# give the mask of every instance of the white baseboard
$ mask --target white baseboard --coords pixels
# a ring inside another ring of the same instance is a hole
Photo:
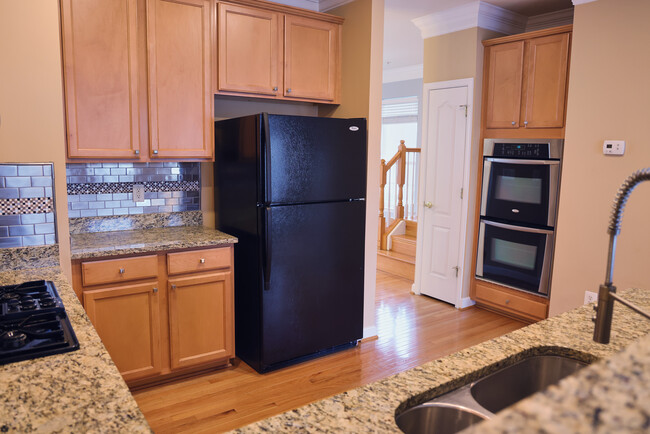
[[[475,304],[475,302],[468,297],[465,297],[461,299],[459,304],[458,304],[457,308],[462,309],[469,307]]]
[[[363,339],[365,339],[373,337],[377,335],[377,328],[376,326],[372,326],[370,327],[365,327],[363,330]]]

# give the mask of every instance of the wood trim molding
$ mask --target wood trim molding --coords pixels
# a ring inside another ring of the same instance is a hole
[[[574,11],[573,7],[561,10],[529,17],[527,23],[526,30],[527,32],[565,25],[569,25],[573,23]]]
[[[413,19],[412,21],[420,30],[423,39],[441,35],[475,27],[479,27],[507,34],[524,33],[528,17],[518,14],[482,1],[471,3]]]
[[[247,6],[255,8],[305,17],[338,24],[342,24],[344,22],[344,18],[338,16],[310,10],[271,2],[264,0],[230,0],[228,1],[218,3],[227,3],[244,6]]]

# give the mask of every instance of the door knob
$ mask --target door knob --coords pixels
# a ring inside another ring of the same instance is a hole
[[[427,208],[432,208],[433,204],[430,202],[428,201],[424,203],[424,206]]]

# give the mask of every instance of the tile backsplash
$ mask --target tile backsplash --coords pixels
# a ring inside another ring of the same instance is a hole
[[[18,164],[0,163],[0,248],[52,245],[56,243],[53,186],[53,167],[51,163]]]
[[[200,210],[200,163],[160,162],[151,163],[75,163],[66,165],[68,204],[68,212],[69,218],[159,213]],[[144,202],[133,202],[133,184],[140,184],[144,186]]]

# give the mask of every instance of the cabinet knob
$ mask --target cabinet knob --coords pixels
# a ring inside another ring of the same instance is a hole
[[[172,290],[174,290],[178,287],[174,284],[172,284],[171,287]]]
[[[134,153],[135,155],[139,155],[140,151],[138,150],[134,150]]]
[[[158,293],[158,288],[156,287],[153,288],[153,293]]]
[[[516,123],[517,122],[513,121],[510,123],[514,126]]]
[[[509,304],[511,302],[509,301],[511,300],[507,299],[505,300],[505,304]]]
[[[153,154],[156,155],[158,154],[158,150],[153,150]]]
[[[277,86],[273,87],[272,91],[273,90],[274,91],[278,91],[278,87]]]
[[[120,268],[119,271],[120,274],[124,274],[125,272],[125,268]]]
[[[527,126],[528,122],[529,121],[524,121],[524,125]]]
[[[200,258],[199,262],[202,264],[206,263],[205,262],[205,259],[204,258]]]
[[[289,88],[287,89],[287,93],[291,93],[293,91],[291,90],[293,89]]]

